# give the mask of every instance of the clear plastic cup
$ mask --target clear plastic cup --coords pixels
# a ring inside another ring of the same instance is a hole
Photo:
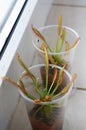
[[[52,56],[62,57],[63,60],[66,61],[67,64],[66,69],[70,72],[72,72],[72,66],[75,54],[76,49],[78,45],[79,41],[78,42],[75,46],[70,49],[68,50],[70,51],[65,51],[65,42],[63,45],[63,47],[61,51],[57,53],[56,51],[56,47],[57,35],[58,34],[57,31],[58,25],[51,25],[49,26],[45,26],[41,28],[38,29],[45,38],[50,48],[53,48],[54,51],[52,53],[48,48],[48,54]],[[37,57],[38,63],[45,63],[44,58],[44,53],[42,49],[41,48],[41,47],[43,43],[43,42],[38,36],[33,33],[32,37],[32,41],[34,46],[36,50]],[[66,29],[66,37],[64,42],[69,41],[68,42],[70,47],[73,43],[74,43],[77,38],[79,38],[79,36],[77,32],[71,28],[66,26],[63,26],[61,27]],[[64,65],[61,63],[56,64],[62,67]]]
[[[35,103],[34,101],[23,94],[21,90],[19,90],[20,95],[21,95],[25,102],[26,106],[27,112],[31,126],[32,126],[32,130],[62,130],[63,128],[64,116],[67,102],[69,94],[70,94],[73,84],[72,85],[66,93],[62,95],[58,96],[59,97],[47,102],[45,102]],[[40,83],[42,86],[43,88],[45,85],[45,65],[43,64],[38,64],[40,65],[35,65],[29,68],[32,73],[38,78]],[[34,96],[38,99],[39,97],[39,95],[38,95],[32,82],[33,81],[28,78],[28,77],[24,77],[26,78],[23,78],[23,81],[25,86],[28,91],[28,93],[32,94]],[[69,73],[65,70],[64,69],[63,75],[63,79],[62,83],[60,87],[61,88],[57,90],[60,91],[67,85],[67,84],[71,79],[71,77]],[[53,70],[52,66],[54,65],[50,65],[49,68],[49,74],[48,78],[49,84],[50,85],[52,81],[51,81],[53,76],[52,71],[53,71],[52,68]],[[59,71],[61,68],[62,67],[56,66],[57,70]],[[55,83],[54,86],[55,88]]]

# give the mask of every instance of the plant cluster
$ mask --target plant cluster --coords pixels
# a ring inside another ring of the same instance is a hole
[[[1,79],[9,81],[11,83],[15,86],[19,88],[27,97],[31,99],[36,103],[47,102],[52,100],[64,94],[68,91],[76,77],[76,74],[73,75],[71,80],[60,92],[55,94],[56,91],[59,87],[62,82],[62,77],[64,70],[65,66],[63,66],[61,70],[60,69],[59,74],[57,69],[54,64],[53,67],[52,65],[54,71],[53,78],[51,85],[50,85],[48,89],[48,83],[49,69],[48,54],[48,53],[45,46],[44,47],[45,59],[46,63],[45,65],[46,77],[46,81],[45,86],[41,89],[40,85],[41,87],[41,85],[39,81],[39,77],[35,77],[35,74],[34,76],[27,67],[19,55],[19,54],[16,55],[17,59],[22,67],[24,68],[25,72],[19,76],[18,81],[16,82],[11,79],[8,77],[4,77]],[[39,97],[40,98],[37,98],[29,93],[28,92],[24,85],[23,81],[22,80],[26,75],[29,79],[30,77],[32,81],[36,91],[38,93]],[[51,91],[54,84],[56,80],[57,76],[58,74],[58,80],[55,87],[54,87],[53,91]]]
[[[62,27],[62,16],[59,16],[58,20],[57,33],[56,42],[56,46],[54,50],[51,46],[50,48],[49,42],[48,44],[45,38],[41,32],[42,31],[39,31],[36,27],[32,26],[32,30],[37,37],[42,40],[43,43],[40,49],[43,50],[44,46],[45,46],[47,50],[51,53],[57,53],[57,55],[50,55],[49,53],[49,62],[52,64],[63,66],[68,64],[68,62],[64,60],[63,56],[61,55],[62,54],[58,55],[62,50],[63,46],[65,46],[65,54],[68,54],[70,50],[71,49],[79,42],[80,38],[81,37],[77,37],[74,42],[74,44],[73,42],[70,46],[69,41],[66,41],[66,29],[63,25]]]
[[[54,129],[61,130],[62,128],[64,112],[64,101],[62,100],[63,101],[59,104],[60,103],[53,103],[53,100],[57,99],[61,96],[65,95],[69,90],[73,83],[76,78],[77,74],[75,73],[73,74],[71,78],[66,84],[64,83],[66,79],[66,73],[64,76],[65,71],[64,70],[67,64],[67,63],[62,57],[62,55],[57,56],[59,55],[52,56],[48,54],[48,49],[51,53],[52,52],[56,51],[57,53],[61,52],[65,40],[66,30],[66,29],[62,27],[62,17],[59,17],[58,26],[56,45],[56,50],[54,50],[51,48],[50,47],[43,35],[41,34],[39,30],[32,26],[32,29],[35,34],[43,41],[41,48],[43,50],[44,54],[45,62],[45,66],[42,67],[43,71],[40,70],[41,75],[42,77],[43,83],[40,83],[39,79],[40,77],[35,76],[31,71],[26,65],[22,59],[19,54],[16,54],[16,57],[19,63],[23,68],[25,70],[18,78],[17,82],[16,82],[10,78],[5,76],[6,77],[2,77],[2,80],[5,80],[9,82],[22,91],[22,92],[27,98],[32,100],[34,102],[34,106],[33,107],[28,114],[30,121],[32,125],[33,129],[41,130],[45,129],[46,130],[50,130]],[[74,42],[70,47],[68,42],[65,43],[65,51],[68,53],[70,49],[76,45],[79,39],[78,37],[75,42]],[[37,93],[38,97],[28,91],[29,85],[32,85],[31,87],[34,87],[35,92]],[[32,81],[31,84],[28,84],[26,88],[23,79],[26,77]],[[56,67],[57,64],[62,66],[61,70]],[[52,77],[50,79],[49,75],[50,76]],[[52,65],[49,64],[52,63]],[[51,76],[52,73],[53,76]],[[50,70],[52,69],[53,71]]]

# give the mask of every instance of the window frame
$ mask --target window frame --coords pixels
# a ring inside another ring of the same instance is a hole
[[[11,8],[11,12],[10,12],[8,17],[7,20],[6,20],[4,25],[2,29],[1,28],[0,37],[0,44],[1,42],[0,47],[0,60],[2,56],[2,55],[4,52],[7,45],[7,42],[8,38],[12,31],[16,22],[17,21],[18,21],[19,16],[23,9],[27,1],[28,0],[18,0],[18,2],[17,0],[15,4],[14,2],[14,5],[12,9]]]
[[[35,7],[37,4],[38,0],[27,0],[27,3],[20,18],[19,19],[19,20],[15,29],[9,41],[9,44],[8,44],[2,57],[0,60],[0,77],[2,77],[6,75],[8,71],[15,56],[15,54],[22,41],[25,31],[26,30],[29,23],[30,23],[31,17],[35,8]],[[3,81],[0,79],[0,88],[2,85]]]

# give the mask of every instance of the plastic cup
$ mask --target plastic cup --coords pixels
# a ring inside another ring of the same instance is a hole
[[[67,93],[64,94],[59,96],[53,100],[52,101],[36,103],[31,99],[24,95],[20,89],[19,91],[20,95],[21,95],[25,102],[26,106],[27,112],[31,126],[32,126],[32,130],[62,130],[63,128],[64,116],[67,102],[68,98],[69,95],[72,88],[72,85],[67,92]],[[43,88],[45,84],[45,65],[43,64],[38,64],[40,65],[35,65],[29,68],[32,73],[39,79],[40,84],[41,84]],[[39,97],[39,95],[38,95],[32,82],[33,81],[28,78],[28,77],[24,77],[26,78],[23,78],[23,81],[25,86],[28,91],[28,93],[32,94],[34,96],[38,99]],[[64,69],[63,75],[63,79],[62,83],[60,87],[62,87],[57,91],[61,91],[71,79],[71,77],[69,73],[65,70]],[[53,70],[52,66],[54,65],[50,65],[49,68],[49,74],[48,81],[51,81],[53,74],[52,75],[53,71]],[[55,67],[59,70],[58,71],[62,68],[58,66]]]
[[[58,25],[51,25],[49,26],[45,26],[41,28],[38,29],[45,38],[50,48],[51,48],[55,51],[51,52],[52,51],[48,50],[48,54],[52,56],[62,57],[63,60],[66,61],[67,64],[66,69],[70,72],[72,72],[72,66],[74,59],[75,54],[77,46],[78,46],[79,40],[78,42],[75,46],[68,50],[70,51],[67,51],[69,52],[65,51],[65,42],[68,41],[70,47],[72,45],[79,36],[77,32],[71,28],[66,26],[64,26],[62,27],[66,29],[66,37],[64,42],[63,47],[61,51],[57,53],[56,50],[56,45],[57,35],[57,31]],[[34,46],[36,50],[37,57],[38,63],[43,64],[41,63],[45,63],[44,54],[43,50],[41,48],[42,44],[43,46],[43,41],[36,35],[33,33],[32,40]],[[61,67],[65,64],[58,63],[57,65],[61,66]]]

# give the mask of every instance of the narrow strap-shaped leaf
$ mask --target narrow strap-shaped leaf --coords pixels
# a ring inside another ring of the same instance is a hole
[[[35,34],[43,41],[44,41],[45,44],[46,42],[46,41],[44,37],[37,28],[35,28],[32,24],[32,29]]]
[[[29,76],[32,80],[35,80],[36,78],[29,70],[21,58],[19,54],[16,54],[16,57],[20,64],[25,70]]]
[[[58,48],[60,39],[60,37],[62,30],[62,16],[59,16],[58,21],[57,32],[56,45],[56,52],[58,52]]]
[[[49,91],[48,89],[48,94],[49,94],[54,84],[57,77],[57,68],[54,67],[54,74],[53,78],[52,83],[50,86]]]
[[[5,76],[0,79],[7,81],[15,86],[15,87],[20,88],[20,86],[14,81],[10,78]]]
[[[62,81],[62,76],[65,66],[65,64],[60,70],[59,74],[59,78],[58,78],[56,87],[54,89],[51,94],[52,95],[55,93]]]
[[[65,94],[69,89],[76,78],[77,76],[76,72],[75,74],[72,75],[72,79],[71,80],[68,84],[68,85],[64,87],[64,88],[61,92],[61,94]]]
[[[48,53],[46,47],[44,47],[45,56],[45,60],[46,70],[46,91],[48,87],[48,72],[49,66],[48,57]]]
[[[75,45],[79,42],[80,38],[79,36],[75,41],[70,47],[69,49],[71,49],[75,46],[77,46]]]
[[[38,78],[33,82],[34,84],[34,86],[36,90],[40,96],[42,95],[39,89],[39,85],[38,80],[40,78]],[[29,73],[25,72],[21,74],[18,81],[20,81],[25,77],[29,75],[27,74]]]
[[[63,28],[62,31],[61,40],[62,38],[62,44],[63,44],[65,39],[66,33],[66,28]]]
[[[29,73],[25,72],[21,74],[19,78],[20,80],[29,75],[27,74]]]
[[[48,48],[51,52],[51,49],[46,40],[42,34],[38,29],[33,26],[32,25],[32,29],[35,34],[43,41],[43,45],[44,43]]]
[[[65,86],[63,90],[54,96],[53,95],[53,99],[63,94],[67,93],[67,92],[72,85],[72,84],[76,78],[78,76],[76,75],[78,74],[74,73],[70,82]]]
[[[69,48],[69,44],[67,40],[65,43],[65,51],[68,52]]]
[[[24,86],[23,82],[21,81],[23,80],[19,80],[18,83],[20,84],[22,92],[29,98],[33,100],[36,99],[33,95],[29,94]]]
[[[36,98],[34,97],[31,95],[29,95],[25,89],[22,81],[18,81],[21,83],[19,84],[17,83],[8,77],[2,77],[2,81],[3,80],[7,81],[12,84],[17,88],[18,88],[28,97],[34,100]]]
[[[56,52],[60,52],[62,50],[63,44],[65,40],[66,33],[66,29],[64,28],[62,28],[62,33],[59,39],[59,41],[57,47]]]
[[[60,35],[62,27],[62,16],[59,16],[58,21],[58,37]]]

